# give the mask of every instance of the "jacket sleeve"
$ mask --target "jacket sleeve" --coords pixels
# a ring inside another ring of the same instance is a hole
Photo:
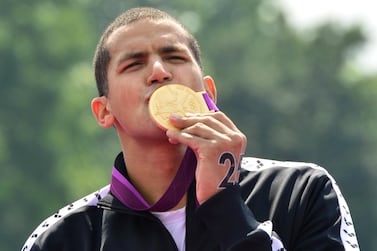
[[[302,251],[306,250],[317,251],[333,251],[337,250],[358,251],[359,248],[349,209],[335,181],[324,168],[314,165],[296,165],[277,168],[263,173],[263,178],[251,179],[249,190],[254,189],[253,196],[246,205],[242,198],[239,186],[230,187],[219,193],[201,205],[198,209],[199,216],[213,235],[212,236],[219,244],[222,250],[240,251],[245,250],[277,250]],[[272,220],[273,226],[265,228],[266,222],[260,223],[255,219]],[[275,236],[272,228],[279,234]]]
[[[201,205],[198,209],[197,214],[205,224],[209,230],[212,236],[219,244],[221,250],[234,251],[241,251],[246,250],[251,251],[284,250],[281,245],[273,250],[273,244],[271,232],[272,232],[272,225],[270,231],[263,226],[269,223],[262,224],[257,221],[249,208],[245,204],[240,195],[239,185],[235,185],[222,191]],[[276,246],[276,241],[281,242],[275,237],[275,248]]]
[[[356,236],[350,212],[346,202],[340,191],[340,190],[332,176],[324,169],[318,166],[314,166],[313,170],[308,174],[308,178],[301,180],[307,184],[305,187],[301,182],[301,195],[298,199],[303,207],[295,212],[297,220],[296,225],[299,221],[299,228],[296,228],[295,243],[292,243],[292,250],[313,250],[317,251],[338,250],[354,251],[359,250],[358,242]]]

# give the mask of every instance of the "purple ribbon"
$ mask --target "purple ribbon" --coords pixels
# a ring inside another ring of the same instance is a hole
[[[133,210],[142,211],[151,211],[160,212],[169,210],[178,204],[188,190],[190,185],[194,179],[197,162],[196,157],[192,149],[188,148],[187,149],[179,168],[172,182],[165,193],[162,196],[154,205],[150,205],[137,190],[130,181],[126,178],[113,166],[110,189],[114,196],[120,200],[125,205]],[[203,97],[207,105],[209,110],[215,111],[219,111],[219,110],[207,93],[203,93]]]
[[[196,159],[195,155],[191,149],[187,148],[186,152],[179,168],[172,182],[167,190],[159,200],[153,205],[149,205],[148,203],[130,182],[113,166],[110,190],[121,202],[132,209],[139,211],[155,211],[157,212],[166,211],[176,206],[188,190],[190,185],[194,178],[196,166]]]
[[[215,111],[215,112],[219,111],[219,110],[215,104],[212,100],[207,93],[203,93],[203,97],[206,103],[209,110],[211,111]]]

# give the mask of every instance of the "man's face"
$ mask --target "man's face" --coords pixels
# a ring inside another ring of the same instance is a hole
[[[107,44],[111,57],[108,69],[108,78],[109,90],[107,100],[108,107],[114,117],[116,126],[120,134],[124,134],[133,137],[149,137],[153,135],[162,135],[162,131],[153,123],[150,117],[148,109],[149,98],[155,90],[165,84],[176,83],[186,85],[196,91],[203,91],[204,89],[202,73],[200,68],[188,46],[186,34],[182,28],[173,22],[169,21],[156,21],[142,20],[116,30],[109,38]]]

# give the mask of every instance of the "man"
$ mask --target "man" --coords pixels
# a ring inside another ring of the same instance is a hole
[[[116,158],[110,185],[60,210],[40,225],[25,243],[23,250],[92,250],[246,250],[359,250],[348,208],[334,181],[325,170],[312,164],[279,162],[246,158],[241,159],[246,147],[246,138],[226,115],[220,111],[201,114],[171,115],[170,123],[179,130],[163,130],[154,122],[149,112],[149,103],[151,95],[162,86],[179,83],[197,92],[205,91],[212,100],[216,102],[216,90],[214,80],[208,76],[203,76],[199,48],[196,40],[176,19],[161,11],[150,8],[133,8],[120,15],[105,31],[98,45],[94,60],[96,78],[99,95],[92,102],[93,113],[100,126],[104,128],[115,127],[123,150]],[[238,165],[244,169],[239,174]]]

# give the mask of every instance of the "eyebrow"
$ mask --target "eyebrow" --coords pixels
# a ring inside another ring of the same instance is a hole
[[[149,53],[141,51],[137,51],[135,52],[130,52],[125,54],[121,56],[117,62],[117,66],[118,65],[125,61],[130,59],[141,58],[145,57]],[[167,54],[177,52],[187,52],[187,51],[184,46],[174,45],[167,45],[169,46],[164,46],[158,49],[158,53],[161,54]]]
[[[165,54],[177,52],[187,52],[187,51],[184,46],[176,45],[167,45],[169,46],[164,46],[159,49],[158,52],[161,54]]]

